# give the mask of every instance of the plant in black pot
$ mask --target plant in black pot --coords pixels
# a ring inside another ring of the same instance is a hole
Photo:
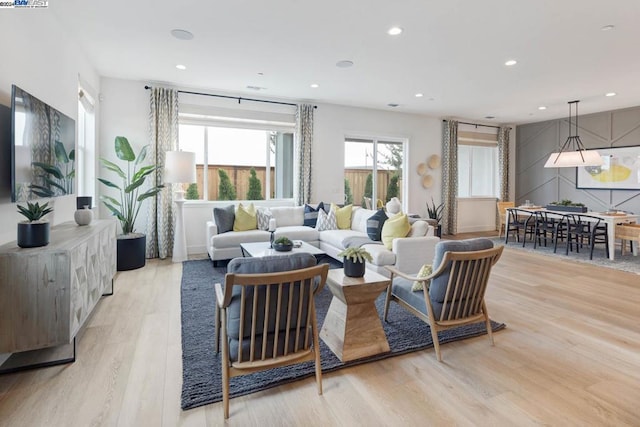
[[[430,205],[429,202],[426,203],[427,207],[427,213],[429,218],[435,220],[437,224],[436,223],[434,235],[441,238],[441,223],[443,212],[444,207],[444,203],[440,203],[437,207],[432,196]]]
[[[273,249],[280,252],[284,252],[291,251],[293,247],[293,243],[288,237],[284,236],[277,238],[273,243]]]
[[[366,261],[372,262],[372,256],[367,250],[361,247],[350,247],[340,252],[337,256],[342,256],[343,258],[344,274],[349,277],[363,277],[365,273]]]
[[[17,241],[18,246],[24,248],[29,248],[45,246],[49,243],[50,225],[48,221],[41,219],[47,214],[54,210],[48,206],[48,202],[41,205],[38,202],[34,203],[28,202],[26,207],[18,205],[18,212],[28,219],[19,223],[18,222]]]
[[[147,176],[157,169],[155,165],[140,166],[146,157],[148,146],[144,146],[136,156],[127,138],[119,136],[115,138],[115,153],[119,159],[126,162],[126,172],[113,162],[103,158],[99,159],[105,168],[117,174],[121,181],[121,186],[102,178],[97,179],[108,187],[121,191],[119,200],[109,196],[100,196],[103,203],[121,223],[122,235],[117,236],[117,271],[138,269],[145,265],[145,256],[146,236],[141,233],[136,233],[134,227],[141,205],[144,200],[155,196],[164,185],[155,185],[145,191],[141,190]]]

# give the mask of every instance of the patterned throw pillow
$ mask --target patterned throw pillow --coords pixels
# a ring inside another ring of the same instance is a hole
[[[332,230],[337,230],[338,228],[336,219],[334,211],[330,211],[328,215],[322,210],[318,210],[318,217],[316,225],[316,229],[319,231]]]
[[[269,229],[269,221],[272,217],[272,212],[268,209],[261,208],[256,211],[257,223],[258,229],[261,230],[268,231]]]
[[[367,233],[370,239],[376,241],[381,241],[381,234],[384,222],[388,219],[386,214],[383,209],[379,209],[376,213],[367,219],[366,227]]]
[[[238,208],[235,214],[235,219],[233,227],[233,231],[242,231],[255,230],[257,227],[256,211],[254,206],[252,202],[246,209],[240,202]]]
[[[313,228],[316,227],[317,220],[319,211],[324,209],[324,205],[321,201],[315,210],[311,205],[305,204],[304,209],[304,221],[303,225],[308,226]]]
[[[421,267],[416,277],[421,278],[426,277],[432,274],[432,265],[428,264],[426,264]],[[412,291],[422,291],[423,289],[423,282],[419,281],[414,281],[412,287]],[[431,281],[429,280],[425,282],[429,283]]]
[[[235,208],[233,204],[222,208],[214,208],[213,212],[214,216],[214,220],[218,229],[219,234],[225,233],[233,230],[234,223],[235,219]]]

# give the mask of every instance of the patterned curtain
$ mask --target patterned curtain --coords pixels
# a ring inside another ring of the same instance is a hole
[[[310,203],[311,198],[312,164],[311,158],[312,152],[314,110],[314,106],[306,104],[299,104],[296,113],[296,129],[295,136],[294,151],[297,160],[294,165],[294,183],[298,183],[294,187],[294,198],[297,205],[302,205],[306,203]]]
[[[457,234],[457,211],[456,202],[458,187],[458,121],[448,120],[443,122],[443,167],[442,200],[444,205],[442,223],[442,233],[453,235]]]
[[[500,201],[509,201],[509,141],[510,127],[500,127],[498,131],[498,155],[499,169],[500,189],[499,191]],[[496,209],[496,228],[498,229],[500,225],[500,214]]]
[[[165,88],[152,88],[150,98],[150,114],[149,118],[150,130],[150,145],[148,154],[151,162],[155,163],[158,167],[149,178],[154,179],[157,185],[163,184],[163,178],[165,155],[165,151],[175,151],[178,147],[178,91]],[[163,259],[171,256],[173,251],[174,221],[172,193],[170,184],[160,191],[156,197],[148,199],[146,254],[147,259],[159,257]]]

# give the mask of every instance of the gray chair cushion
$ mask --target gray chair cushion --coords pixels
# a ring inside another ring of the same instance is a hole
[[[229,262],[227,269],[228,273],[243,274],[253,274],[283,272],[310,267],[316,265],[316,258],[304,252],[283,256],[270,256],[258,258],[236,258]],[[234,360],[238,358],[240,321],[241,286],[235,286],[232,292],[232,299],[227,311],[227,324],[230,358]],[[276,327],[277,296],[275,288],[271,290],[269,317],[267,324],[267,354],[271,354],[273,348],[272,344]],[[248,338],[251,334],[251,315],[253,308],[253,287],[248,287],[245,293],[245,311],[243,337]],[[259,332],[263,330],[265,321],[263,313],[266,299],[266,286],[258,289],[258,315],[256,327]],[[303,340],[306,330],[306,320],[308,308],[305,297],[316,289],[317,283],[304,287],[305,301],[303,305],[301,316],[301,327],[299,339]],[[295,307],[300,297],[300,284],[287,284],[283,287],[282,298],[282,304],[286,306],[291,289],[293,293],[292,297]],[[295,341],[295,329],[298,319],[297,311],[292,313],[291,320],[290,338],[287,344],[288,349],[292,352]],[[280,315],[278,331],[286,331],[287,312],[283,309]],[[279,333],[277,354],[284,354],[285,334]],[[250,349],[250,340],[244,339],[242,343],[243,347],[243,360],[247,360]],[[263,337],[262,335],[257,335],[255,340],[261,344],[256,348],[260,349]]]
[[[233,227],[235,219],[235,209],[234,205],[230,205],[223,208],[214,208],[213,212],[214,220],[218,229],[218,233],[222,234],[233,230]]]

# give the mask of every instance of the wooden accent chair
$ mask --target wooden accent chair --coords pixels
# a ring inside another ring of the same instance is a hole
[[[505,227],[507,219],[507,214],[506,209],[515,207],[515,202],[504,201],[506,202],[497,202],[497,206],[499,218],[499,237],[501,237],[501,234]]]
[[[616,225],[615,234],[616,239],[621,239],[621,254],[624,255],[626,251],[626,241],[629,241],[630,246],[633,252],[633,241],[636,245],[640,244],[640,224],[630,223],[632,224],[620,224]]]
[[[494,345],[492,331],[484,297],[492,267],[500,259],[504,246],[494,248],[491,240],[483,238],[456,241],[442,241],[437,243],[433,263],[433,273],[427,277],[419,278],[402,272],[391,266],[386,267],[391,273],[392,284],[387,291],[384,312],[384,320],[386,321],[390,302],[394,301],[408,311],[429,324],[438,361],[442,361],[438,338],[438,331],[478,322],[484,321],[491,344]],[[423,291],[412,291],[413,281],[423,281]]]
[[[259,258],[236,258],[229,263],[223,290],[220,283],[215,284],[216,297],[221,316],[222,378],[224,418],[229,418],[229,379],[233,377],[282,366],[314,360],[318,394],[322,394],[321,366],[317,323],[314,301],[314,297],[325,285],[329,264],[316,265],[315,257],[304,252],[287,256],[271,256]]]

